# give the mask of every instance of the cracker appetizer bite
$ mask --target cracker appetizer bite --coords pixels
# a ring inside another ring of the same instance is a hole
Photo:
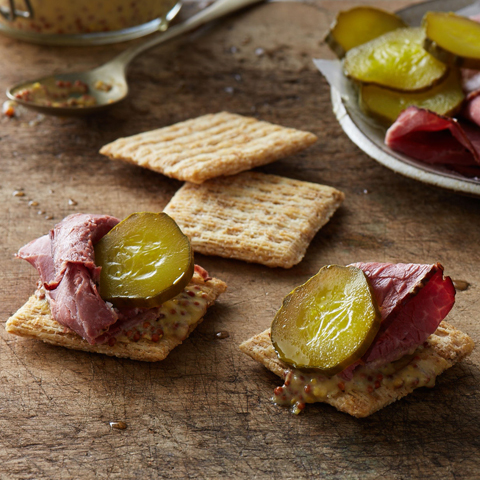
[[[74,349],[146,361],[162,361],[174,347],[182,343],[202,320],[207,310],[226,289],[225,283],[209,276],[204,269],[194,264],[189,240],[168,215],[144,212],[131,215],[121,222],[117,218],[106,215],[74,214],[67,217],[46,235],[31,242],[22,248],[17,255],[37,268],[40,278],[37,291],[6,323],[7,332]]]
[[[297,288],[286,297],[272,324],[271,328],[241,344],[240,349],[284,379],[284,385],[275,389],[273,400],[276,404],[291,407],[293,413],[300,413],[307,403],[324,402],[356,417],[366,417],[422,386],[433,387],[437,376],[472,352],[474,345],[469,337],[443,320],[452,308],[455,300],[455,291],[451,278],[443,276],[443,267],[439,264],[432,265],[373,263],[358,263],[346,267],[335,265],[325,266],[305,284]]]

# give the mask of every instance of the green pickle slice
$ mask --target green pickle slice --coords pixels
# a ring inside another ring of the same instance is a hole
[[[424,48],[430,53],[441,61],[449,65],[454,65],[465,68],[480,69],[480,23],[465,17],[460,16],[450,12],[427,12],[424,16],[422,23],[426,36],[424,44]]]
[[[382,35],[390,31],[407,26],[401,18],[396,15],[374,7],[366,6],[360,6],[344,11],[340,11],[325,40],[328,45],[339,58],[343,57],[347,51]]]
[[[284,300],[283,304],[272,323],[271,332],[271,339],[278,356],[281,360],[297,368],[316,369],[329,376],[338,373],[362,357],[372,342],[380,326],[381,318],[366,277],[360,268],[330,265],[324,267],[311,279],[291,292]]]
[[[380,87],[376,85],[361,85],[359,89],[359,105],[366,114],[375,116],[385,123],[390,124],[394,122],[402,111],[412,105],[421,108],[427,109],[441,115],[451,116],[458,112],[462,105],[465,96],[462,88],[459,71],[452,67],[450,73],[444,81],[428,90],[421,92],[408,93],[395,91]]]
[[[401,28],[385,34],[369,42],[347,51],[344,62],[344,70],[347,77],[362,83],[369,83],[400,91],[411,92],[425,90],[442,81],[448,72],[448,67],[428,53],[423,47],[424,35],[422,28]]]
[[[117,225],[95,245],[95,264],[102,267],[99,285],[99,292],[102,298],[117,307],[126,307],[149,308],[158,306],[180,293],[190,281],[194,272],[193,255],[189,240],[170,216],[164,213],[141,212],[132,214]]]

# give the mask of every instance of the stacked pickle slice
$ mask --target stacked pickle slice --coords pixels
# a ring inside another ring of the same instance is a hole
[[[188,284],[194,274],[194,260],[190,242],[171,217],[164,213],[139,212],[131,215],[118,224],[95,245],[95,257],[96,265],[101,267],[99,291],[102,298],[119,308],[150,308],[158,306],[180,293]]]
[[[361,269],[351,266],[327,265],[306,283],[296,288],[286,297],[271,326],[271,340],[279,358],[286,363],[298,368],[318,371],[328,376],[338,373],[362,357],[373,341],[380,327],[381,317],[367,278]]]
[[[326,39],[330,47],[343,60],[344,74],[358,86],[359,104],[364,112],[377,118],[387,124],[392,124],[404,109],[412,105],[430,110],[441,115],[452,116],[460,110],[465,97],[462,89],[459,67],[480,68],[480,23],[453,13],[429,12],[424,16],[421,28],[408,28],[396,15],[371,7],[357,7],[339,14]]]

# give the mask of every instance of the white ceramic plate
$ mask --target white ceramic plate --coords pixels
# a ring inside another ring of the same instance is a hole
[[[345,89],[349,90],[349,85],[345,85],[342,94],[335,88],[331,87],[331,97],[334,112],[341,126],[350,139],[367,154],[388,168],[400,174],[419,181],[470,195],[480,196],[480,178],[471,179],[438,165],[428,165],[392,150],[384,144],[385,128],[370,118],[366,116],[359,110],[355,93],[351,88],[345,95]],[[419,25],[425,12],[430,10],[441,11],[460,11],[464,14],[480,13],[480,3],[472,0],[432,0],[403,9],[397,12],[409,25]]]

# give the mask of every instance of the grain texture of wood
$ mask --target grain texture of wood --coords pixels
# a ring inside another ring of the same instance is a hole
[[[265,172],[334,186],[347,194],[343,206],[313,240],[302,263],[287,271],[226,259],[196,255],[196,261],[230,286],[199,328],[162,363],[149,364],[66,350],[9,335],[0,326],[0,479],[271,478],[388,479],[480,479],[479,461],[480,441],[480,350],[439,378],[434,389],[422,389],[366,419],[356,420],[323,404],[309,406],[297,417],[271,403],[272,392],[280,380],[238,350],[239,343],[268,327],[284,296],[326,264],[364,261],[441,262],[452,279],[467,281],[470,287],[457,293],[457,304],[447,319],[479,343],[480,257],[480,201],[424,185],[392,173],[361,152],[344,134],[332,113],[328,85],[314,67],[311,58],[333,58],[322,41],[335,12],[361,2],[311,0],[307,3],[277,2],[259,5],[143,55],[134,62],[128,74],[132,92],[126,101],[102,116],[80,119],[44,118],[23,110],[15,119],[0,118],[0,225],[1,325],[32,293],[37,277],[33,268],[12,256],[23,244],[44,233],[65,216],[75,212],[108,213],[122,218],[135,211],[161,211],[182,183],[131,165],[110,161],[97,153],[101,146],[118,138],[157,128],[203,114],[225,110],[313,132],[320,140],[306,151],[259,169]],[[1,37],[0,91],[23,79],[35,78],[52,71],[73,71],[98,65],[126,47],[62,48],[36,46]],[[392,11],[409,3],[392,0],[369,2]],[[127,423],[125,430],[110,428],[113,420]],[[229,338],[216,338],[218,331],[229,331]]]

